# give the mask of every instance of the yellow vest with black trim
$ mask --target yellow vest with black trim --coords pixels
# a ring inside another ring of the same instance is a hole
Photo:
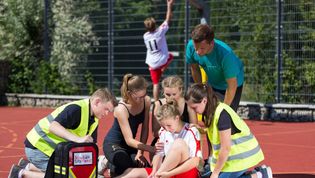
[[[262,151],[256,139],[245,122],[241,119],[235,111],[229,106],[223,103],[219,103],[217,107],[212,121],[207,131],[208,137],[211,143],[212,147],[212,155],[210,161],[211,172],[213,171],[216,165],[218,159],[220,148],[220,139],[218,127],[218,123],[219,117],[223,109],[227,111],[231,117],[234,125],[242,132],[231,135],[231,149],[227,160],[222,168],[221,172],[235,172],[244,170],[256,165],[261,161],[265,159]]]
[[[31,131],[27,134],[27,138],[30,143],[39,150],[41,151],[50,157],[52,154],[57,144],[61,142],[65,142],[66,140],[50,132],[49,129],[50,125],[59,114],[63,111],[65,107],[71,104],[74,104],[80,106],[81,110],[81,120],[79,125],[76,129],[72,130],[73,129],[66,129],[71,133],[81,137],[88,135],[92,135],[93,131],[94,132],[98,125],[99,120],[95,116],[95,122],[88,129],[90,115],[89,106],[89,99],[82,99],[84,100],[80,100],[69,103],[59,107],[50,114],[44,118],[39,121]]]

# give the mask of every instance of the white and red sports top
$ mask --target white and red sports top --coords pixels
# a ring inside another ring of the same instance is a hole
[[[200,146],[200,134],[196,127],[192,127],[190,128],[188,123],[185,123],[184,127],[182,129],[179,133],[172,133],[162,128],[159,131],[159,141],[164,143],[164,150],[156,154],[164,156],[168,154],[168,152],[170,149],[175,140],[175,139],[180,138],[184,140],[189,147],[189,156],[192,157],[200,157],[202,160],[202,152]]]
[[[165,20],[154,32],[147,32],[143,35],[144,41],[145,44],[147,49],[146,58],[146,64],[147,64],[153,69],[154,69],[158,68],[166,63],[169,56],[168,52],[168,48],[165,35],[169,28],[168,24]]]

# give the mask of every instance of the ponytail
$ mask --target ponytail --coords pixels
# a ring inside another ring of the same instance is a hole
[[[120,91],[121,89],[121,95],[123,99],[124,102],[127,102],[130,98],[130,92],[136,92],[142,90],[146,90],[148,86],[148,84],[145,78],[143,77],[138,75],[134,75],[129,73],[130,74],[125,74],[123,78],[123,82]]]

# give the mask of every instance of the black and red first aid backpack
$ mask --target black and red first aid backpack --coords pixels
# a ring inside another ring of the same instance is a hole
[[[98,146],[94,143],[83,143],[67,142],[63,142],[58,144],[49,162],[46,173],[45,178],[51,177],[58,178],[96,178],[97,176],[98,151]]]

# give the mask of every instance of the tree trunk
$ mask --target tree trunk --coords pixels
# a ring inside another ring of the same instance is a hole
[[[10,62],[6,60],[0,60],[0,105],[6,105],[7,103],[6,96],[5,98],[5,93],[7,88],[8,82],[8,78],[10,71]]]

